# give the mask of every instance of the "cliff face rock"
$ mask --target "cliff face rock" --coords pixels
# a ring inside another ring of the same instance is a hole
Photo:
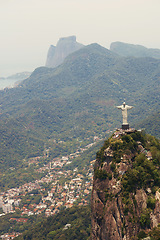
[[[48,51],[47,58],[45,66],[48,67],[52,67],[53,63],[52,63],[54,58],[55,52],[56,47],[53,45],[51,45]]]
[[[68,55],[78,50],[83,47],[83,45],[77,42],[75,36],[69,36],[71,37],[61,38],[60,38],[56,46],[56,47],[52,45],[50,47],[47,56],[46,65],[44,66],[48,67],[52,67],[53,68],[61,64]]]
[[[92,213],[91,217],[92,225],[92,240],[121,240],[142,239],[148,236],[152,229],[160,223],[160,194],[159,190],[160,184],[159,170],[160,152],[160,145],[158,141],[148,135],[144,135],[140,132],[133,130],[129,130],[128,132],[120,131],[115,132],[113,136],[108,140],[105,143],[101,150],[97,154],[97,159],[95,165],[93,187],[91,201],[91,207]]]

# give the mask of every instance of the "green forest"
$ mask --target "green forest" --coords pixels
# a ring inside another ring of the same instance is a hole
[[[52,217],[50,217],[36,224],[36,226],[30,227],[28,231],[24,232],[25,233],[21,236],[17,237],[16,239],[22,240],[38,239],[42,240],[43,239],[49,240],[49,239],[74,240],[80,240],[84,239],[85,240],[89,239],[91,228],[90,209],[89,205],[84,207],[72,207],[71,209],[61,210],[61,212],[56,215]]]
[[[42,155],[45,145],[47,146],[49,141],[61,139],[64,140],[78,138],[81,140],[88,137],[99,135],[104,132],[121,126],[121,115],[114,106],[121,104],[126,99],[129,104],[135,106],[129,115],[130,126],[134,126],[154,113],[155,118],[159,107],[159,76],[160,60],[151,58],[143,58],[121,57],[97,44],[91,44],[68,56],[62,65],[54,69],[42,67],[35,70],[28,79],[24,80],[20,85],[15,88],[0,91],[1,111],[0,120],[1,124],[0,128],[1,144],[0,164],[4,169],[9,166],[18,166],[23,159],[35,156]],[[155,134],[159,136],[159,125],[153,126],[149,127],[156,129]],[[145,128],[145,123],[140,125]]]

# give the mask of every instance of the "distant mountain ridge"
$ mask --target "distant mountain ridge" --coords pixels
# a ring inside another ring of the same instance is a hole
[[[76,36],[68,36],[70,37],[66,37],[60,38],[56,46],[52,45],[50,47],[48,51],[46,62],[45,66],[48,67],[54,68],[62,64],[66,57],[76,51],[83,47],[84,47],[84,45],[76,41]],[[118,42],[112,42],[110,46],[110,51],[111,51],[121,56],[126,57],[135,57],[139,58],[144,57],[150,57],[158,59],[160,59],[160,49],[148,48],[141,45],[138,45],[121,42],[117,41]]]
[[[56,67],[61,64],[68,55],[78,50],[84,46],[76,41],[76,36],[69,36],[71,37],[60,38],[56,46],[51,45],[48,51],[46,63],[45,67],[52,67],[52,68]]]
[[[110,48],[110,50],[120,55],[120,56],[129,57],[151,57],[153,58],[160,59],[160,49],[147,48],[141,45],[137,45],[131,44],[120,42],[116,41],[118,42],[115,42],[111,43]]]

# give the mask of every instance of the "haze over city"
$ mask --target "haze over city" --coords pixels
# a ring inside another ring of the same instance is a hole
[[[159,30],[160,16],[159,12],[160,6],[160,0],[112,0],[53,0],[0,0],[0,29],[1,33],[0,56],[0,77],[5,77],[18,72],[27,71],[32,71],[37,67],[45,65],[46,58],[48,49],[51,44],[55,45],[61,37],[76,35],[77,41],[85,45],[95,42],[107,48],[110,47],[111,42],[120,41],[135,44],[139,44],[151,48],[160,48],[160,35]]]

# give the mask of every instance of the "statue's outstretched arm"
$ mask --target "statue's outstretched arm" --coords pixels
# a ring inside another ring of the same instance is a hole
[[[128,106],[127,104],[127,109],[132,109],[134,107],[132,106]]]
[[[116,106],[116,108],[121,109],[122,109],[122,105],[120,106]]]

